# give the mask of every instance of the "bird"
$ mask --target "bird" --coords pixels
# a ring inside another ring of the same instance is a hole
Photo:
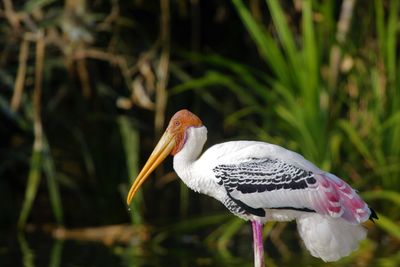
[[[277,145],[259,141],[230,141],[212,146],[201,154],[207,138],[207,129],[198,116],[183,108],[173,115],[165,131],[147,161],[130,188],[127,197],[128,207],[138,190],[154,170],[169,155],[173,155],[173,168],[182,181],[192,190],[212,197],[221,202],[231,213],[251,223],[253,235],[254,267],[264,266],[264,254],[262,230],[263,224],[269,221],[296,221],[298,233],[312,256],[320,258],[326,262],[336,261],[357,249],[359,242],[366,237],[366,229],[361,224],[369,219],[378,219],[376,212],[367,205],[350,185],[333,174],[322,170],[299,154]]]

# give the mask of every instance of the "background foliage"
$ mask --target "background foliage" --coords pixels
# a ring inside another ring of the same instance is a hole
[[[230,257],[229,248],[237,247],[235,237],[243,235],[244,222],[230,216],[220,204],[206,197],[195,195],[179,182],[168,161],[156,174],[157,178],[145,186],[144,194],[137,197],[130,213],[124,203],[127,188],[163,130],[165,122],[178,109],[187,108],[200,116],[209,129],[208,146],[223,140],[248,139],[275,143],[299,152],[325,170],[332,171],[359,189],[363,196],[379,213],[380,218],[375,227],[371,226],[369,237],[358,254],[346,260],[359,263],[362,258],[366,265],[394,266],[399,262],[400,232],[400,118],[399,5],[398,1],[323,1],[309,0],[279,1],[275,0],[189,1],[131,1],[39,0],[19,1],[3,0],[0,9],[0,110],[1,126],[0,193],[2,197],[0,224],[5,227],[51,224],[70,228],[124,223],[159,226],[153,233],[158,243],[167,240],[179,233],[201,233],[210,247],[217,246],[224,257]],[[265,227],[266,238],[275,245],[278,255],[290,259],[290,248],[295,240],[281,233],[282,229],[293,225],[269,223]]]

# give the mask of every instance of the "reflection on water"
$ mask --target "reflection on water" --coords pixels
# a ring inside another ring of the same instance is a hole
[[[187,267],[196,266],[200,267],[209,266],[219,266],[248,267],[253,266],[250,239],[236,240],[232,247],[233,252],[238,258],[233,257],[228,253],[219,253],[217,249],[207,249],[202,242],[189,242],[183,237],[169,243],[162,247],[151,245],[145,248],[137,245],[127,246],[120,245],[106,246],[97,242],[86,242],[66,240],[54,240],[50,236],[41,234],[2,233],[0,237],[0,266],[40,267],[44,266],[55,267],[86,267],[91,266],[95,267],[108,266],[118,267],[173,266]],[[391,267],[400,266],[400,252],[396,252],[391,255],[377,256],[379,252],[371,241],[366,240],[362,245],[359,251],[337,263],[325,263],[311,256],[298,247],[290,247],[290,257],[286,258],[281,256],[271,244],[266,243],[266,251],[273,253],[272,257],[266,256],[266,267],[282,266],[376,266]]]
[[[40,234],[32,234],[14,233],[6,234],[2,233],[0,239],[1,243],[0,248],[0,266],[40,267],[44,266],[57,267],[64,266],[68,267],[109,266],[117,267],[122,266],[132,267],[159,266],[238,266],[252,266],[251,258],[246,262],[232,259],[227,262],[223,259],[219,258],[200,246],[194,245],[180,244],[173,248],[167,248],[153,247],[145,248],[138,246],[106,246],[101,243],[95,242],[85,242],[66,240],[56,240],[46,235]]]
[[[28,267],[33,267],[34,265],[34,256],[32,250],[30,249],[28,244],[23,234],[18,234],[18,242],[20,245],[20,249],[22,253],[22,258],[23,266]]]

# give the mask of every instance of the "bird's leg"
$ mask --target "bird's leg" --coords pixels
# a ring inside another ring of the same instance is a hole
[[[261,222],[254,220],[253,222],[252,220],[253,239],[254,259],[254,266],[257,267],[264,267],[264,258],[263,243],[262,224]]]

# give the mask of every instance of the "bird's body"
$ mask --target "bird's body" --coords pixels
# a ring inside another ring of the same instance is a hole
[[[223,203],[231,212],[240,217],[247,220],[252,219],[254,214],[246,211],[231,199],[243,201],[246,197],[248,201],[244,201],[249,207],[256,208],[280,208],[286,206],[293,206],[297,203],[288,204],[280,202],[274,205],[280,196],[273,196],[280,191],[267,191],[257,192],[246,194],[242,194],[240,190],[247,185],[247,189],[252,190],[260,189],[264,184],[268,184],[268,181],[274,182],[272,175],[268,177],[264,174],[269,171],[272,174],[273,169],[264,168],[264,169],[257,168],[261,162],[269,160],[278,160],[282,162],[293,162],[292,165],[300,169],[318,171],[316,167],[296,153],[289,151],[278,146],[262,142],[246,141],[235,141],[218,144],[211,147],[200,156],[200,153],[206,140],[206,136],[207,132],[205,127],[199,128],[189,128],[187,132],[187,139],[186,144],[179,153],[176,154],[173,162],[175,171],[185,184],[194,191],[211,196]],[[259,220],[265,221],[271,213],[265,216],[257,216]],[[290,202],[289,196],[286,191],[285,202]],[[285,220],[283,217],[278,218],[274,217],[280,221]],[[234,198],[232,194],[242,196]],[[285,171],[283,168],[275,171]],[[292,212],[289,212],[287,216],[291,216]],[[292,209],[294,215],[296,210]],[[267,163],[264,167],[268,167]]]
[[[223,203],[232,213],[246,220],[256,220],[262,223],[269,221],[286,221],[297,220],[299,227],[299,231],[311,251],[316,250],[313,255],[331,261],[347,255],[358,246],[358,241],[365,237],[365,231],[359,224],[367,220],[370,216],[371,212],[367,205],[348,184],[335,176],[320,169],[297,153],[272,144],[254,141],[235,141],[218,144],[211,147],[200,156],[207,134],[205,126],[196,128],[192,127],[187,130],[186,142],[181,151],[174,156],[174,170],[186,185],[194,191],[211,196]],[[326,242],[321,242],[321,233],[317,234],[321,249],[328,250],[328,255],[324,255],[314,248],[315,240],[306,241],[310,234],[316,233],[319,226],[323,228],[322,232],[326,232],[327,228],[332,228],[332,224],[338,226],[338,235],[329,234],[326,238]],[[328,243],[336,250],[350,243],[354,244],[335,255],[331,252]],[[345,244],[332,241],[339,237],[346,240]],[[351,235],[347,232],[340,231],[347,228],[355,235]]]
[[[253,222],[253,232],[260,232],[262,223],[272,220],[277,221],[297,220],[299,233],[311,254],[326,261],[334,261],[348,254],[358,247],[358,242],[364,238],[366,234],[364,229],[360,223],[375,215],[368,206],[347,183],[332,174],[321,170],[298,154],[279,146],[263,142],[249,141],[238,141],[228,142],[212,146],[201,155],[207,136],[207,129],[196,116],[188,111],[184,110],[174,115],[168,128],[173,134],[177,126],[181,127],[181,116],[187,116],[193,121],[185,125],[183,134],[177,134],[176,141],[162,141],[167,137],[163,137],[159,143],[165,143],[174,156],[174,169],[178,175],[187,186],[197,192],[211,196],[221,202],[235,215]],[[254,234],[255,254],[262,254],[262,242],[259,234]],[[262,255],[256,255],[256,266],[262,266]],[[128,203],[138,187],[134,184],[128,198]],[[153,169],[144,168],[144,177]],[[256,245],[261,248],[256,251]],[[139,179],[139,186],[143,181]]]

